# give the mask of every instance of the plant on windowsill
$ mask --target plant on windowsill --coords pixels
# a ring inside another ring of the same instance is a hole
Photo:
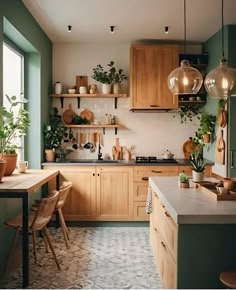
[[[185,188],[189,188],[189,179],[187,175],[183,172],[182,172],[180,173],[179,174],[179,183],[180,187]]]
[[[0,159],[5,160],[6,162],[6,166],[4,174],[6,176],[12,174],[16,167],[17,155],[17,150],[23,148],[16,143],[17,138],[26,135],[28,127],[30,126],[30,121],[28,115],[28,111],[22,108],[19,109],[17,113],[13,111],[17,110],[13,108],[15,108],[20,104],[28,102],[27,100],[21,97],[21,99],[17,99],[16,96],[8,97],[10,96],[6,95],[6,99],[10,102],[10,110],[3,106],[0,107]]]

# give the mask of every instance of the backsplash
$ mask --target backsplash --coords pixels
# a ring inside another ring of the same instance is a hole
[[[124,130],[119,128],[116,136],[114,129],[106,129],[105,135],[102,135],[102,150],[103,158],[112,158],[112,148],[115,144],[115,138],[119,138],[120,146],[133,146],[132,154],[132,158],[138,155],[153,155],[161,158],[161,154],[168,149],[175,154],[174,158],[183,158],[182,145],[190,136],[193,136],[198,126],[198,120],[185,124],[181,124],[178,114],[171,112],[129,112],[129,98],[117,98],[117,109],[114,108],[114,99],[100,98],[80,98],[80,109],[77,108],[77,98],[64,98],[64,108],[61,107],[59,98],[53,98],[53,106],[57,106],[60,114],[69,108],[70,103],[73,110],[78,114],[86,108],[93,112],[94,118],[104,124],[105,114],[110,114],[116,116],[116,122],[125,126]],[[123,69],[125,74],[129,75],[129,50],[130,44],[108,44],[100,45],[84,44],[54,44],[53,51],[53,77],[54,83],[59,80],[63,85],[63,91],[67,92],[68,86],[75,85],[76,75],[87,75],[89,84],[95,83],[91,78],[94,67],[98,64],[107,65],[112,59],[118,66]],[[78,149],[67,156],[67,158],[97,158],[97,149],[93,154],[87,149]],[[128,82],[124,82],[122,93],[129,93]],[[73,129],[74,132],[92,132],[96,129],[85,130],[81,129]],[[98,84],[98,92],[101,92],[101,84]]]

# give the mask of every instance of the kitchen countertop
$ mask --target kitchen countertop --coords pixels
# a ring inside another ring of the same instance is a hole
[[[197,188],[182,188],[178,187],[178,177],[149,177],[149,184],[153,190],[157,192],[160,199],[163,204],[173,219],[177,224],[236,224],[236,200],[232,201],[217,201],[213,194],[204,191],[204,192]],[[215,182],[217,180],[213,178],[206,178],[204,179]]]
[[[44,162],[43,161],[42,166],[53,166],[57,165],[64,166],[79,166],[77,165],[84,166],[112,166],[190,166],[190,163],[188,159],[176,159],[178,163],[136,163],[135,160],[128,160],[130,161],[122,160],[116,160],[115,162],[112,160],[108,160],[106,163],[106,160],[102,160],[102,162],[99,161],[94,159],[86,160],[87,159],[78,160],[80,159],[76,160],[66,160],[58,162]],[[205,160],[206,164],[212,166],[214,163],[208,160]]]

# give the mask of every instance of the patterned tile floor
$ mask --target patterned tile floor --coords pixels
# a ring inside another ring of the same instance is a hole
[[[34,264],[32,255],[31,253],[30,288],[41,288],[47,289],[51,288],[98,289],[160,289],[161,285],[150,247],[149,238],[149,227],[70,227],[70,242],[71,246],[70,251],[66,249],[62,236],[61,229],[50,228],[50,233],[53,238],[53,244],[62,269],[59,273],[57,269],[51,253],[45,253],[44,245],[41,239],[37,237],[38,257],[38,264]],[[13,274],[3,288],[21,288],[21,269]]]

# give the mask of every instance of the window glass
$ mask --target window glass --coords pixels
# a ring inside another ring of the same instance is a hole
[[[10,98],[13,95],[20,99],[21,99],[23,92],[23,69],[24,59],[23,55],[8,45],[9,44],[4,43],[3,46],[3,101],[3,105],[9,110],[11,105],[5,95],[7,94]],[[15,139],[15,143],[21,146],[22,149],[17,152],[18,156],[18,160],[23,160],[24,156],[23,151],[24,140],[22,136]],[[20,106],[23,106],[23,104],[18,104],[18,106],[13,108],[13,112],[15,113],[19,111]]]

